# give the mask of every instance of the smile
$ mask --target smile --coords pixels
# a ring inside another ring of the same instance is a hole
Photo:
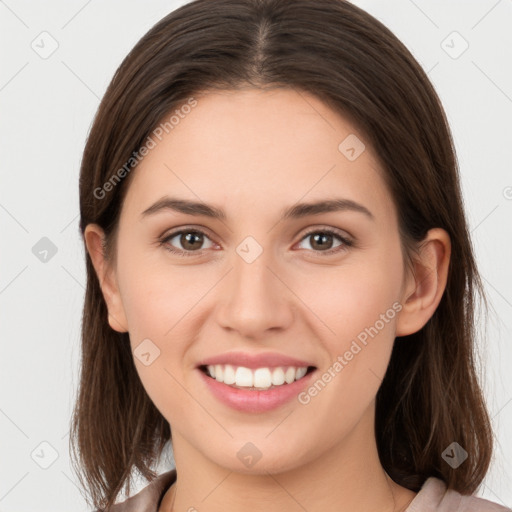
[[[250,369],[245,367],[230,365],[204,365],[197,368],[198,373],[205,386],[205,393],[210,394],[222,404],[241,412],[248,413],[262,413],[276,409],[298,398],[299,394],[309,386],[317,372],[316,366],[304,367],[263,367]]]
[[[235,388],[247,390],[266,390],[281,386],[290,384],[303,378],[309,372],[313,371],[314,367],[295,367],[291,366],[287,367],[281,366],[272,368],[270,367],[264,367],[253,369],[241,366],[235,366],[228,364],[218,364],[216,365],[201,366],[201,370],[210,377],[220,382]]]

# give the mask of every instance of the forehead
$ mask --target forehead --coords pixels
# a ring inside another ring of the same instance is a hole
[[[196,106],[181,110],[165,130],[161,129],[160,139],[153,137],[155,144],[137,167],[125,201],[125,207],[140,212],[165,194],[210,202],[229,210],[230,206],[238,213],[241,208],[260,205],[269,213],[269,205],[276,205],[276,211],[301,200],[309,201],[343,196],[389,213],[391,199],[384,184],[378,162],[369,143],[355,127],[313,95],[291,89],[266,90],[246,89],[233,91],[217,91],[195,96]]]

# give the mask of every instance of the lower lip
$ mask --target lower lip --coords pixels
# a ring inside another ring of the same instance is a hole
[[[198,369],[199,373],[213,395],[223,403],[238,411],[259,413],[275,409],[290,401],[298,395],[310,382],[316,370],[311,371],[302,378],[290,384],[286,384],[265,390],[246,390],[235,388],[220,382],[215,379],[208,376],[200,369]]]

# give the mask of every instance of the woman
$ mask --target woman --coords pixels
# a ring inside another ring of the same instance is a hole
[[[102,100],[85,148],[80,177],[81,230],[87,251],[87,282],[82,331],[82,375],[73,421],[73,445],[94,508],[119,511],[224,510],[307,510],[340,511],[507,510],[496,504],[472,496],[484,478],[493,452],[491,426],[473,363],[475,292],[483,294],[464,215],[454,148],[442,106],[423,70],[396,37],[377,20],[346,1],[196,0],[172,12],[147,33],[124,60]],[[123,486],[130,495],[130,478],[135,468],[151,483],[122,504],[113,505]],[[169,440],[177,467],[158,476],[152,469]]]

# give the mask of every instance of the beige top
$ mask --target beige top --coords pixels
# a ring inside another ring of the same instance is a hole
[[[471,496],[462,495],[452,490],[447,491],[444,483],[439,479],[430,476],[425,482],[422,487],[408,507],[405,512],[512,512],[512,508],[508,508],[482,498]],[[138,493],[121,503],[116,504],[111,508],[112,512],[157,512],[165,493],[176,480],[176,470],[174,469],[160,475]]]

